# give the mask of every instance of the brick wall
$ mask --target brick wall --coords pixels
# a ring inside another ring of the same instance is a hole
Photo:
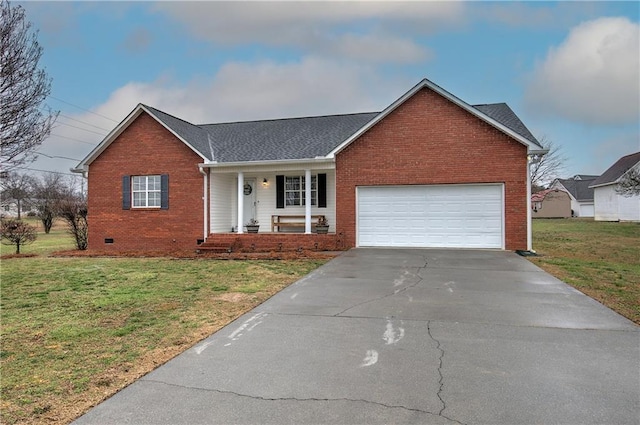
[[[197,239],[201,239],[203,231],[203,177],[196,166],[202,159],[146,113],[142,113],[115,141],[90,165],[88,180],[89,249],[102,251],[161,250],[185,249],[195,247]],[[168,210],[152,209],[122,209],[122,175],[156,175],[169,174],[169,206]],[[105,238],[113,238],[113,244],[105,244]]]
[[[346,246],[356,246],[356,187],[372,185],[444,184],[457,183],[505,183],[505,234],[506,250],[527,249],[527,211],[526,176],[527,152],[526,147],[429,89],[424,88],[336,156],[336,162],[336,216],[337,232],[344,234]]]

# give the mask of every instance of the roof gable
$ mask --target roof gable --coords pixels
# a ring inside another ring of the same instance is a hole
[[[593,181],[593,179],[587,180],[578,180],[571,178],[573,179],[556,179],[555,183],[556,182],[569,192],[573,198],[579,201],[585,202],[589,201],[593,201],[594,197],[593,188],[589,188]]]
[[[630,169],[640,163],[640,151],[621,158],[609,168],[599,177],[592,182],[590,186],[593,188],[613,184],[617,184],[622,176]]]
[[[525,130],[529,137],[519,133],[515,130],[504,123],[491,116],[479,109],[468,104],[435,84],[427,79],[423,80],[390,105],[330,153],[330,156],[334,156],[408,100],[422,89],[427,88],[432,90],[463,109],[494,127],[526,146],[531,154],[543,154],[548,152],[534,137],[506,104],[483,105],[485,110],[497,116],[504,116],[511,115],[516,118],[509,117],[511,124]],[[503,105],[507,108],[501,107],[497,107],[494,105]]]

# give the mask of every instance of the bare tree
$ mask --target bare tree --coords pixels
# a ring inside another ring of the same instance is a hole
[[[35,241],[37,237],[37,233],[35,227],[28,224],[20,220],[14,219],[8,219],[6,220],[2,220],[0,224],[0,235],[2,239],[2,244],[9,245],[16,245],[16,254],[20,254],[20,247],[24,245],[29,244]]]
[[[42,104],[51,91],[51,80],[43,69],[38,68],[38,64],[42,54],[42,49],[37,40],[37,32],[31,31],[31,23],[25,20],[24,7],[11,5],[8,0],[0,0],[0,106],[0,160],[6,170],[34,159],[35,150],[49,134],[58,114],[48,109],[44,113]]]
[[[21,219],[22,210],[30,200],[34,182],[34,178],[27,174],[22,174],[14,172],[6,172],[0,178],[0,182],[1,196],[3,203],[16,203],[18,213],[17,218]]]
[[[616,192],[626,197],[631,197],[640,194],[640,166],[636,166],[636,167],[629,170],[623,175],[618,184],[616,188]]]
[[[543,136],[540,141],[543,146],[550,151],[544,155],[537,155],[531,158],[530,165],[530,176],[532,188],[543,188],[549,185],[554,179],[559,177],[564,172],[566,159],[560,146]]]
[[[68,231],[74,238],[78,250],[86,250],[88,245],[87,203],[85,198],[80,196],[75,196],[77,197],[64,199],[60,202],[58,210],[61,218],[67,223]]]
[[[60,174],[49,173],[42,175],[41,179],[36,179],[33,184],[32,196],[31,203],[43,225],[46,234],[49,233],[56,218],[59,214],[58,208],[61,202],[65,199],[72,197],[72,191],[67,183]]]

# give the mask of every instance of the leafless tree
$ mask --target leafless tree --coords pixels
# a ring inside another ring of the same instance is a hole
[[[530,165],[530,176],[532,188],[543,188],[547,186],[556,178],[560,177],[565,169],[566,158],[561,147],[545,137],[542,137],[540,141],[543,146],[550,151],[544,155],[537,155],[531,158]]]
[[[49,233],[54,222],[59,213],[58,208],[63,200],[73,197],[72,191],[70,186],[60,174],[50,173],[42,175],[39,179],[35,179],[33,186],[31,203],[43,225],[45,233]]]
[[[629,170],[623,175],[616,188],[616,192],[626,197],[631,197],[640,194],[640,167],[636,165],[636,167]]]
[[[61,218],[67,223],[68,231],[74,238],[78,250],[86,250],[88,245],[87,203],[85,198],[81,196],[77,196],[65,199],[60,202],[58,210]]]
[[[37,32],[32,31],[30,22],[25,20],[25,9],[20,6],[12,6],[8,0],[0,0],[0,123],[0,160],[5,171],[33,159],[34,151],[49,134],[58,114],[43,106],[43,102],[50,93],[51,81],[44,69],[39,69],[38,64],[42,54],[42,49],[37,40]]]
[[[35,241],[37,237],[37,232],[34,226],[32,226],[18,219],[2,219],[0,225],[0,235],[2,239],[2,244],[9,245],[16,245],[16,254],[20,254],[20,247],[24,245],[29,244]]]
[[[5,204],[10,203],[16,203],[18,213],[17,218],[21,219],[22,210],[28,203],[30,199],[34,182],[34,178],[30,175],[26,174],[22,174],[15,172],[8,172],[1,175],[0,180],[0,185],[2,202]]]

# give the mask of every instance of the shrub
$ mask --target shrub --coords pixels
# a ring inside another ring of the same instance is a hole
[[[24,245],[29,244],[35,241],[37,237],[37,233],[36,228],[20,220],[14,219],[1,220],[0,228],[2,244],[9,245],[16,245],[16,254],[20,254],[20,247]]]

